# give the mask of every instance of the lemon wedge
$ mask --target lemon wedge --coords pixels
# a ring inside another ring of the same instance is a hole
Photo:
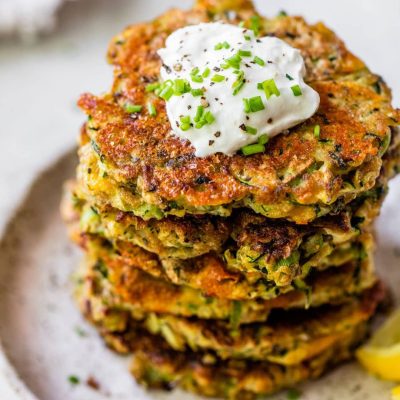
[[[392,400],[400,400],[400,386],[398,386],[394,388],[392,390]]]
[[[359,361],[364,367],[366,370],[384,380],[400,381],[400,308],[397,311],[393,313],[380,329],[378,329],[369,342],[368,342],[357,351],[356,355]],[[396,394],[396,396],[400,399],[400,394]]]

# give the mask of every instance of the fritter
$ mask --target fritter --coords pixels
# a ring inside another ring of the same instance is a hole
[[[364,324],[337,343],[315,357],[302,363],[289,367],[267,362],[258,362],[243,360],[233,360],[221,361],[211,354],[197,353],[181,353],[170,350],[165,344],[151,337],[140,339],[141,332],[134,333],[133,340],[123,338],[122,340],[129,342],[135,351],[131,369],[136,381],[150,388],[169,389],[180,387],[188,391],[208,397],[219,397],[232,400],[256,400],[286,388],[290,388],[308,379],[315,379],[336,365],[351,358],[356,347],[366,335],[366,328]],[[121,336],[108,335],[104,337],[110,343],[121,340]]]
[[[85,94],[78,103],[88,116],[86,131],[97,160],[97,168],[107,175],[107,180],[88,181],[87,170],[80,169],[79,179],[89,192],[120,210],[129,211],[145,219],[160,219],[168,215],[203,214],[230,215],[233,208],[247,207],[270,218],[284,218],[303,224],[344,206],[357,196],[373,187],[381,169],[382,157],[389,145],[394,127],[399,124],[399,111],[392,109],[390,92],[380,78],[370,73],[363,63],[349,53],[342,42],[322,24],[309,26],[299,17],[279,17],[274,20],[261,19],[261,35],[276,35],[301,50],[308,68],[306,80],[319,93],[321,100],[319,109],[313,117],[294,128],[271,139],[264,153],[247,157],[239,154],[230,157],[219,153],[203,158],[195,157],[193,146],[170,134],[170,124],[166,115],[164,101],[147,92],[146,85],[159,79],[160,60],[157,51],[171,32],[188,24],[211,21],[226,15],[220,7],[217,16],[204,7],[205,2],[200,2],[194,10],[186,11],[172,10],[151,23],[129,27],[111,43],[108,58],[115,68],[112,92],[101,97]],[[151,117],[145,112],[133,117],[124,110],[125,103],[144,104],[151,99],[157,110],[157,117]],[[254,12],[249,7],[242,13],[238,12],[231,23],[243,22],[247,27]],[[80,153],[84,165],[90,151],[86,148]],[[221,7],[235,8],[235,2],[225,1]],[[314,132],[315,124],[322,128],[317,138]]]
[[[324,304],[341,304],[349,301],[356,295],[373,286],[376,282],[371,260],[366,259],[361,262],[353,262],[339,268],[334,267],[327,270],[310,275],[303,285],[297,289],[269,300],[257,300],[237,301],[208,296],[199,291],[183,285],[178,286],[167,282],[161,277],[157,278],[142,270],[150,271],[155,266],[148,260],[146,268],[138,267],[115,258],[108,257],[103,247],[90,250],[78,276],[77,293],[82,309],[87,313],[86,308],[90,308],[92,314],[97,315],[99,320],[104,319],[104,312],[111,307],[122,312],[128,311],[137,318],[152,312],[159,314],[169,314],[178,316],[228,320],[232,326],[253,322],[267,320],[271,310],[282,309],[318,307]],[[100,302],[94,301],[101,298]]]
[[[276,310],[271,313],[267,323],[260,323],[245,325],[237,328],[224,321],[211,321],[152,313],[146,314],[143,319],[133,319],[134,323],[154,334],[162,336],[175,351],[212,351],[221,359],[249,359],[267,361],[285,365],[295,365],[305,360],[313,357],[340,341],[360,325],[369,320],[374,313],[377,305],[383,296],[383,288],[378,285],[362,293],[360,298],[355,297],[350,301],[342,305],[333,306],[329,305],[306,310],[294,310],[288,311]],[[88,311],[86,304],[87,299],[79,302],[85,304],[83,311],[89,319],[110,332],[124,332],[129,331],[133,314],[118,307],[114,308],[105,306],[101,294],[95,294],[89,299],[91,306]],[[103,312],[92,312],[103,307]]]
[[[344,254],[347,250],[347,257],[352,257],[359,245],[352,245],[350,241],[355,241],[362,231],[369,230],[372,219],[377,215],[386,192],[386,187],[375,188],[365,193],[336,215],[323,217],[306,226],[296,225],[283,220],[272,220],[245,210],[236,211],[233,216],[227,219],[210,216],[177,218],[172,216],[162,220],[145,221],[129,213],[124,213],[108,206],[103,207],[87,202],[80,198],[73,184],[69,184],[66,190],[62,207],[62,212],[67,223],[82,232],[98,235],[112,242],[117,249],[126,254],[129,249],[129,243],[159,255],[166,270],[175,275],[183,269],[194,269],[190,266],[211,261],[218,265],[224,259],[230,270],[236,270],[246,274],[247,280],[252,281],[262,278],[272,281],[279,287],[290,285],[294,279],[304,277],[314,267],[323,268],[332,262],[332,253]],[[205,256],[206,250],[222,256],[211,255]],[[194,260],[198,252],[201,256]],[[177,276],[172,280],[177,283]]]

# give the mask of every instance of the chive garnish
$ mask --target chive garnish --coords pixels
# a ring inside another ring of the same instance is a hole
[[[223,42],[217,43],[214,48],[214,50],[229,49],[230,47],[229,43],[225,41]]]
[[[242,147],[241,150],[244,155],[247,156],[255,154],[264,152],[265,151],[265,147],[264,145],[259,143],[254,143],[256,144],[252,144]]]
[[[245,72],[241,71],[234,72],[237,73],[237,78],[233,84],[232,87],[234,89],[233,91],[233,95],[237,95],[244,85],[245,83],[245,78],[244,73]]]
[[[257,112],[265,109],[265,107],[262,101],[261,96],[254,96],[256,97],[249,98],[245,98],[243,99],[245,112],[248,113],[253,112]]]
[[[183,79],[176,79],[173,83],[173,87],[174,95],[181,95],[190,91],[190,83]]]
[[[129,114],[137,113],[141,111],[142,110],[142,106],[141,105],[137,105],[129,103],[125,103],[124,108]]]
[[[201,89],[192,89],[190,93],[195,97],[197,97],[203,95],[204,91]]]
[[[315,125],[314,130],[314,135],[318,140],[320,137],[320,125]]]
[[[251,39],[252,38],[248,35],[244,35],[244,37],[246,41],[250,41]]]
[[[208,124],[210,124],[214,122],[215,120],[215,118],[213,114],[209,111],[207,111],[204,116],[204,118]]]
[[[286,78],[291,81],[295,79],[293,78],[288,74],[286,74]]]
[[[249,134],[253,135],[257,134],[257,129],[253,127],[246,125],[244,125],[244,130]]]
[[[221,82],[225,80],[225,77],[224,76],[219,74],[215,74],[211,79],[212,82]]]
[[[170,86],[164,86],[161,91],[160,90],[159,97],[160,97],[167,101],[171,98],[174,93],[174,89]]]
[[[295,85],[291,87],[292,93],[293,91],[294,96],[297,96],[295,97],[302,95],[302,93],[301,89],[299,85]]]
[[[198,83],[202,83],[203,81],[203,77],[199,75],[191,75],[191,77],[192,81]]]
[[[145,92],[152,92],[159,88],[160,87],[160,83],[158,82],[154,82],[156,83],[151,83],[147,85],[146,86],[145,90],[147,91]]]
[[[250,22],[251,20],[250,29],[254,31],[255,36],[258,36],[260,32],[260,17],[256,15],[255,15],[251,17]]]
[[[280,92],[276,85],[275,80],[273,79],[269,79],[257,85],[257,88],[263,90],[265,93],[267,99],[269,99],[272,95],[276,95],[278,97],[280,96]]]
[[[154,116],[153,117],[157,115],[157,112],[155,107],[153,103],[149,102],[147,104],[147,109],[150,116]]]
[[[202,106],[198,106],[197,108],[195,117],[193,118],[195,122],[199,122],[201,118],[203,115],[204,111],[204,107]]]
[[[251,57],[252,54],[251,51],[243,50],[239,50],[238,52],[239,56],[244,57]]]
[[[180,123],[181,121],[180,128],[184,131],[188,131],[186,130],[190,129],[190,125],[191,121],[190,120],[190,116],[181,116],[180,119]]]
[[[267,134],[263,134],[259,137],[258,142],[260,144],[265,145],[269,140],[269,138]]]
[[[261,57],[255,56],[253,60],[253,62],[261,66],[265,66],[265,61],[260,58]]]
[[[227,59],[226,60],[226,65],[227,63],[228,67],[231,67],[235,69],[239,69],[240,67],[241,60],[241,56],[238,54],[236,54],[231,57]]]
[[[74,375],[72,375],[68,377],[68,381],[73,385],[78,385],[80,383],[80,379],[76,376]]]
[[[210,74],[211,71],[210,68],[207,67],[202,74],[202,77],[207,78]]]

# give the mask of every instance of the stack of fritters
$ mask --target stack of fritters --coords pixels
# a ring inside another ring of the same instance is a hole
[[[396,173],[399,163],[398,126],[400,114],[391,107],[391,93],[380,77],[372,74],[362,62],[350,53],[336,36],[322,24],[310,26],[301,18],[281,15],[273,19],[261,19],[262,35],[277,36],[302,52],[307,68],[306,80],[321,96],[321,105],[312,118],[269,141],[265,153],[250,156],[217,154],[204,158],[196,158],[192,146],[171,134],[164,101],[145,89],[148,84],[159,80],[160,62],[157,52],[171,32],[188,24],[220,20],[249,27],[256,12],[247,0],[202,0],[190,11],[172,10],[150,23],[130,27],[112,41],[108,56],[115,69],[112,90],[103,96],[83,95],[78,103],[89,117],[81,132],[77,181],[67,183],[62,209],[72,237],[87,253],[77,278],[77,297],[84,315],[96,325],[108,344],[119,353],[135,353],[132,372],[140,382],[153,387],[171,387],[176,385],[204,395],[248,399],[294,385],[304,379],[317,377],[329,367],[350,357],[354,348],[365,336],[368,324],[385,292],[374,273],[372,225],[387,191],[387,180]],[[138,114],[128,114],[124,104],[145,104],[149,100],[156,106],[157,116],[152,116],[144,109]]]

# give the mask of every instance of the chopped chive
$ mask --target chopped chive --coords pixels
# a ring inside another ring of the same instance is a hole
[[[244,73],[245,72],[241,71],[234,72],[237,73],[237,78],[235,81],[232,85],[233,91],[233,95],[234,95],[238,94],[240,90],[241,90],[245,83],[245,78]]]
[[[210,68],[207,67],[202,74],[202,77],[207,78],[210,74],[211,71]]]
[[[198,106],[197,108],[195,117],[193,118],[195,122],[199,122],[203,115],[204,111],[204,107],[202,106]]]
[[[194,67],[190,73],[190,75],[198,75],[199,73],[199,69],[198,67]]]
[[[68,381],[73,385],[78,385],[80,383],[80,379],[76,376],[74,375],[72,375],[68,377]]]
[[[214,46],[214,50],[228,49],[230,48],[230,44],[226,41],[218,43]]]
[[[158,82],[154,82],[156,83],[151,83],[147,85],[146,86],[145,88],[146,92],[152,92],[159,88],[160,87],[160,83]]]
[[[293,78],[288,74],[286,74],[286,78],[291,81],[295,79]]]
[[[251,57],[252,54],[251,51],[243,50],[239,50],[238,52],[239,56],[244,57]]]
[[[285,10],[281,10],[278,14],[279,17],[286,17],[288,15],[286,11]]]
[[[246,113],[255,112],[261,111],[261,110],[265,109],[265,107],[262,101],[261,96],[254,96],[256,97],[249,98],[245,98],[243,99],[244,105],[244,109]]]
[[[203,95],[204,91],[201,89],[192,89],[190,93],[195,97],[197,97]]]
[[[230,67],[234,67],[232,68],[238,69],[240,68],[241,58],[239,54],[236,54],[231,57],[227,59],[226,60],[226,64]]]
[[[242,153],[246,156],[252,155],[254,154],[261,153],[265,151],[265,147],[264,145],[259,143],[255,143],[255,144],[248,145],[241,148]]]
[[[254,62],[259,65],[261,66],[265,66],[265,61],[260,58],[261,57],[255,56],[253,60],[253,62]]]
[[[264,145],[269,141],[269,138],[267,134],[262,134],[258,139],[258,143]]]
[[[195,126],[196,129],[201,129],[206,123],[206,121],[202,119],[196,123]]]
[[[244,21],[242,21],[237,25],[240,27],[244,27]]]
[[[221,82],[225,80],[225,77],[224,76],[219,74],[215,74],[211,79],[212,82]]]
[[[320,137],[320,125],[315,125],[314,130],[314,135],[318,140]]]
[[[176,79],[173,85],[174,95],[181,95],[190,91],[190,83],[183,79]]]
[[[249,99],[249,103],[251,112],[257,112],[265,109],[265,107],[262,101],[262,100],[261,96],[256,96]]]
[[[256,85],[258,89],[260,89],[264,90],[267,99],[269,99],[272,95],[276,95],[278,97],[280,96],[280,92],[276,85],[275,81],[274,79],[270,79]]]
[[[251,37],[248,35],[244,35],[245,40],[247,41],[251,41]]]
[[[254,31],[255,36],[258,36],[260,32],[260,17],[256,15],[255,15],[251,17],[250,22],[251,20],[250,29]]]
[[[157,115],[157,112],[155,107],[153,103],[149,102],[147,104],[147,109],[150,116],[154,116],[153,117]]]
[[[184,124],[190,124],[190,116],[181,116],[180,118],[180,122]]]
[[[245,98],[243,98],[244,107],[244,111],[247,113],[250,113],[251,111],[249,101],[249,99]]]
[[[171,98],[174,93],[174,89],[170,86],[164,86],[162,90],[160,91],[159,96],[160,97],[167,101]]]
[[[292,93],[293,91],[294,96],[297,96],[295,97],[302,95],[302,93],[301,89],[299,85],[295,85],[291,87]]]
[[[198,83],[202,83],[203,81],[203,77],[199,75],[191,75],[191,77],[192,81]]]
[[[245,125],[244,128],[245,131],[249,134],[253,135],[257,134],[257,129],[253,127]]]
[[[186,124],[182,123],[181,125],[180,123],[180,128],[182,131],[186,131],[190,129],[191,125],[190,127],[190,124]]]
[[[209,111],[207,111],[204,116],[204,118],[208,124],[212,124],[215,120],[215,118],[213,114]]]
[[[140,112],[142,110],[142,106],[141,105],[137,105],[129,103],[125,103],[124,108],[129,114],[136,113]]]

